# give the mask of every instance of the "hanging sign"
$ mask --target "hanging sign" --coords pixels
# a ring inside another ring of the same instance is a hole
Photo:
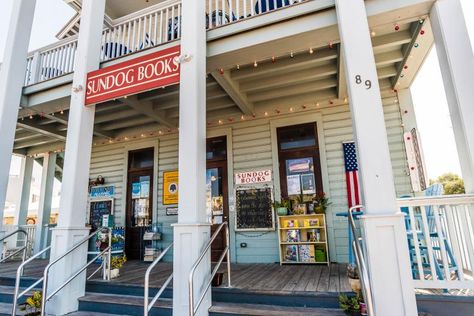
[[[272,180],[272,174],[271,170],[263,170],[259,171],[255,171],[243,172],[235,173],[235,185],[250,184],[256,184],[260,183],[271,182]]]
[[[107,67],[88,73],[87,79],[86,90],[85,104],[90,105],[137,93],[170,85],[179,83],[180,77],[180,66],[178,58],[180,54],[180,45],[166,49]]]
[[[167,172],[163,172],[163,205],[178,204],[178,171],[169,171]]]

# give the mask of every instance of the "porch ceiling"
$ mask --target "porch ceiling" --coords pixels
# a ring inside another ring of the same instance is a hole
[[[247,58],[247,62],[220,69],[210,69],[207,81],[207,120],[214,123],[220,120],[239,120],[241,115],[250,115],[257,112],[281,110],[303,105],[320,103],[322,107],[346,102],[347,93],[340,43],[335,43],[329,47],[313,47],[303,51],[290,51],[275,56],[258,60]],[[121,137],[153,131],[174,129],[178,128],[179,112],[179,87],[175,85],[100,104],[96,108],[94,135],[99,139]],[[428,52],[433,41],[429,20],[423,24],[413,18],[398,21],[399,30],[395,32],[393,23],[381,24],[371,29],[373,46],[378,75],[379,84],[382,92],[392,94],[394,89],[401,89],[409,87]],[[44,148],[63,148],[67,130],[68,116],[67,104],[62,107],[64,113],[59,113],[56,105],[50,104],[21,110],[18,122],[14,148],[15,152],[24,154],[45,151]],[[235,55],[227,54],[225,65],[231,65],[232,59],[241,60],[241,53],[236,50]],[[413,48],[415,42],[419,44],[417,49]],[[301,43],[295,43],[295,47],[301,47]],[[424,35],[419,35],[422,27]],[[314,32],[313,36],[322,35]]]

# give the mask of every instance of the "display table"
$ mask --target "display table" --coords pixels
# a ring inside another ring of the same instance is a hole
[[[298,215],[278,216],[278,230],[280,258],[280,264],[329,264],[328,255],[327,232],[325,214],[308,214],[304,215]]]

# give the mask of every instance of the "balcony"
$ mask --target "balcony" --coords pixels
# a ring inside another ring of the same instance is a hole
[[[103,31],[100,61],[103,62],[134,53],[153,47],[179,40],[181,35],[181,2],[177,0],[168,0],[120,18],[110,21]],[[75,35],[30,53],[27,59],[27,69],[24,84],[26,86],[59,77],[73,72],[79,36]],[[207,5],[206,26],[208,30],[215,29],[250,19],[256,16],[281,10],[311,0],[205,0]]]

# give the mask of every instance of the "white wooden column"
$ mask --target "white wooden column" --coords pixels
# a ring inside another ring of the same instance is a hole
[[[4,209],[9,176],[9,172],[19,107],[26,70],[27,62],[27,55],[34,13],[36,0],[18,0],[13,2],[11,17],[11,21],[8,29],[3,61],[0,72],[0,133],[1,137],[0,150],[0,218],[3,218]],[[0,221],[0,232],[3,223],[4,222]]]
[[[38,214],[36,223],[36,227],[34,245],[34,253],[38,252],[46,247],[48,242],[48,232],[50,220],[54,181],[57,153],[51,153],[44,156],[43,160],[42,173],[39,201]]]
[[[21,192],[17,206],[14,219],[14,225],[25,225],[28,214],[29,202],[31,187],[32,174],[33,170],[34,158],[32,157],[26,156],[22,158],[20,178],[21,186]]]
[[[467,193],[474,193],[474,94],[474,58],[471,43],[468,34],[461,5],[459,0],[437,0],[434,5],[430,16],[434,35],[437,53],[442,75],[452,123],[456,143],[461,166],[462,176],[464,180]]]
[[[85,228],[87,205],[89,173],[94,124],[95,106],[86,107],[84,104],[87,73],[98,68],[100,63],[101,39],[104,20],[105,0],[82,0],[81,21],[72,87],[65,154],[59,215],[57,228],[53,229],[51,257],[56,258],[70,248],[78,241],[89,234],[89,230]],[[85,272],[65,288],[47,304],[47,312],[56,315],[63,315],[77,310],[78,304],[77,299],[85,294]],[[61,262],[50,272],[51,280],[48,289],[49,293],[86,263],[87,243]]]
[[[352,119],[358,151],[358,160],[360,164],[360,176],[366,215],[361,219],[361,223],[366,250],[366,256],[375,306],[376,315],[391,316],[412,316],[417,315],[416,301],[411,279],[408,251],[403,216],[397,208],[394,182],[381,97],[365,7],[363,0],[336,0],[336,6],[340,37],[343,44],[344,58]]]
[[[174,238],[173,267],[174,271],[173,290],[173,315],[189,315],[188,277],[191,267],[198,257],[205,243],[210,239],[210,224],[206,222],[206,191],[205,187],[206,169],[206,43],[205,14],[205,1],[182,0],[182,23],[181,54],[190,56],[181,65],[179,124],[179,207],[178,223],[174,225]],[[210,254],[208,254],[197,271],[194,280],[194,302],[199,299],[204,282],[209,279],[210,271]],[[197,315],[208,315],[208,309],[211,304],[211,295],[210,290],[201,305]]]

